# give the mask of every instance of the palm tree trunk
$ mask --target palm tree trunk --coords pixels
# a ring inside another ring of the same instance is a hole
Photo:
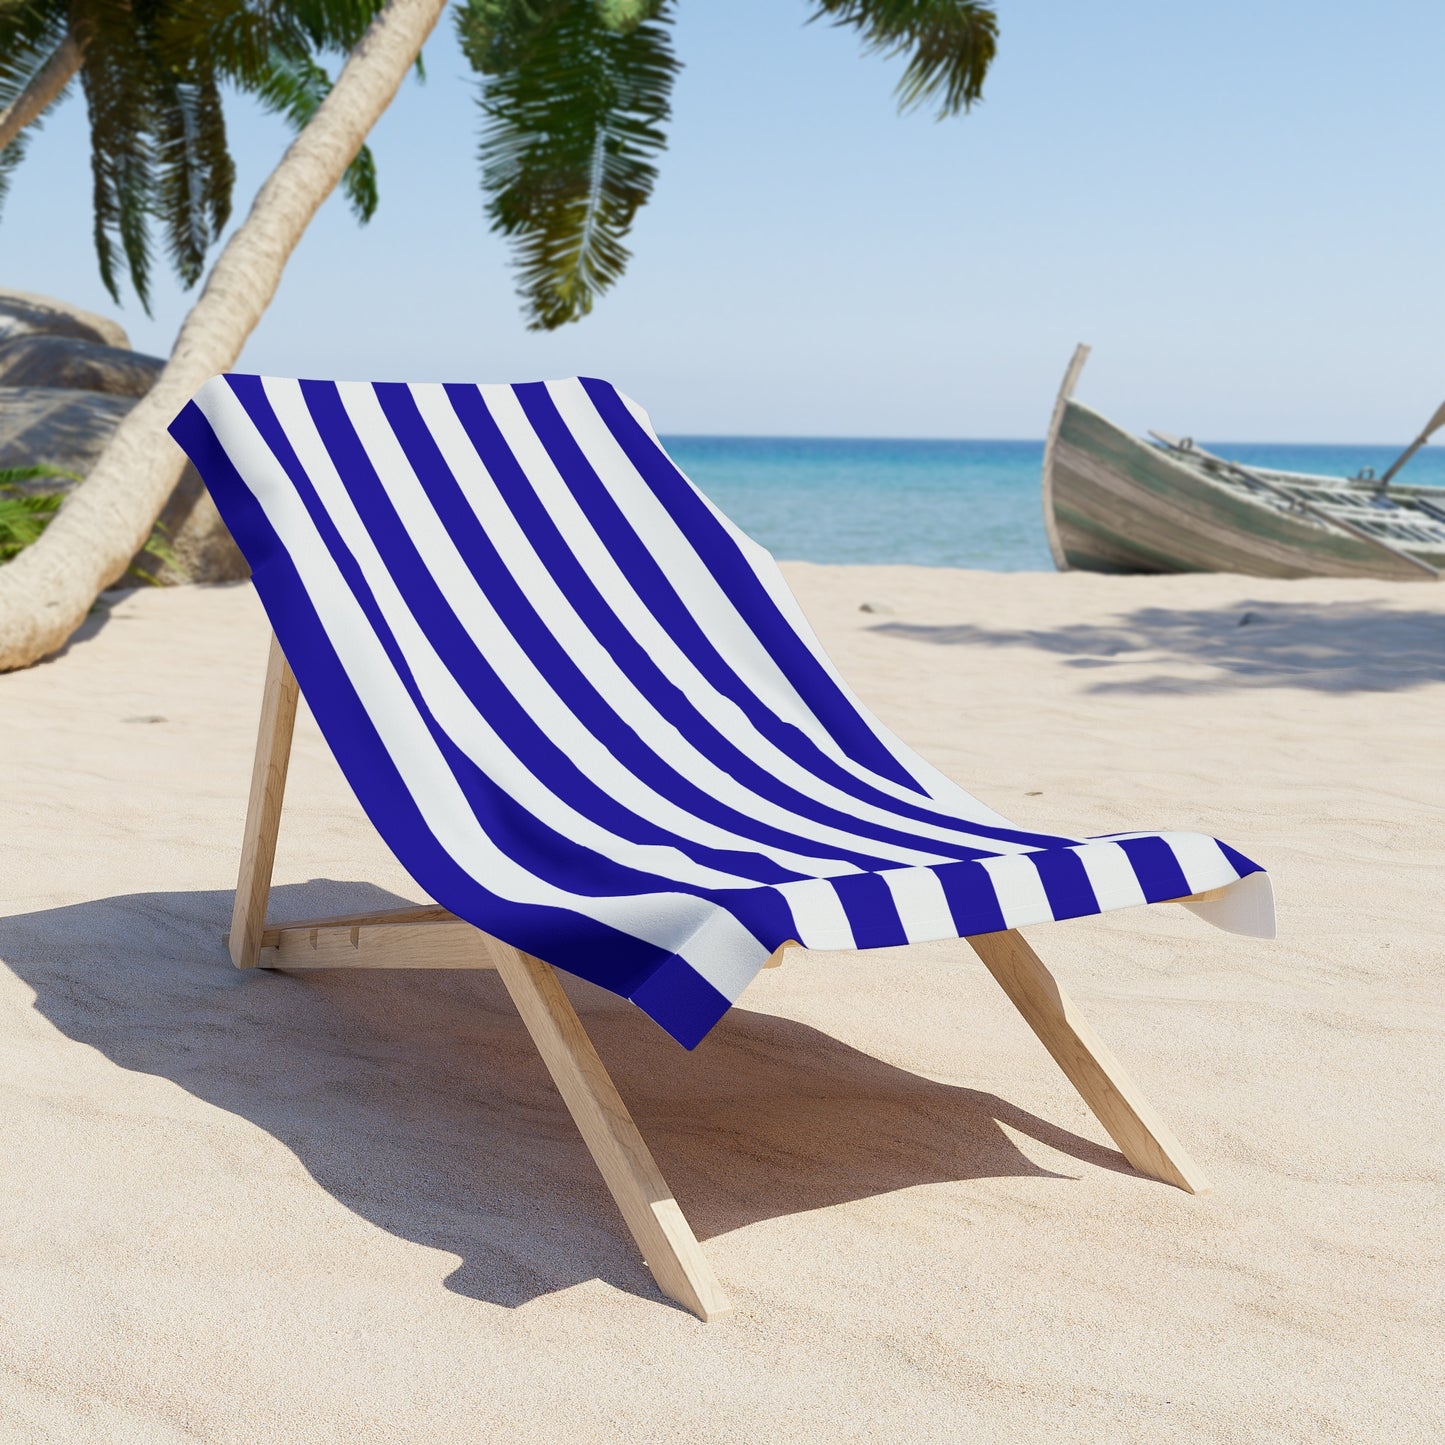
[[[286,263],[311,220],[390,103],[443,10],[447,0],[389,0],[345,64],[334,87],[258,193],[247,218],[228,241],[209,276],[202,295],[184,321],[170,359],[149,392],[122,421],[85,482],[74,493],[37,541],[0,569],[0,671],[27,666],[61,647],[84,619],[97,594],[121,575],[147,536],[180,475],[185,459],[165,428],[203,382],[231,366],[274,295]]]
[[[12,104],[0,114],[0,151],[4,150],[22,131],[43,113],[60,94],[80,68],[83,54],[81,46],[69,32],[50,57]]]

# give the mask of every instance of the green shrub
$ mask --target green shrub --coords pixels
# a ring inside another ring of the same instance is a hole
[[[64,501],[63,493],[29,493],[21,488],[20,483],[45,479],[56,479],[77,482],[84,480],[79,476],[63,469],[43,464],[0,469],[0,564],[7,562],[39,538]],[[169,566],[179,568],[179,561],[169,543],[165,528],[158,522],[141,551]],[[133,566],[126,574],[149,584],[158,584],[157,578]]]

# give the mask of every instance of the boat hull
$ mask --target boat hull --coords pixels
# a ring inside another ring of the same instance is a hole
[[[1045,504],[1057,561],[1065,567],[1113,573],[1218,571],[1268,577],[1327,576],[1422,580],[1428,573],[1366,541],[1291,513],[1260,504],[1212,481],[1159,448],[1148,445],[1073,400],[1064,400],[1050,448],[1044,483]]]

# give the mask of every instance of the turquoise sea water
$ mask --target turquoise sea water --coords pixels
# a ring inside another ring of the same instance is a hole
[[[1041,441],[964,441],[672,436],[663,439],[671,455],[701,489],[744,530],[779,557],[825,563],[903,563],[1009,571],[1053,569],[1043,530],[1040,499]],[[1251,464],[1348,477],[1367,465],[1381,472],[1399,452],[1397,447],[1203,442],[1207,449]],[[1445,486],[1445,447],[1425,447],[1399,478],[1416,484]]]

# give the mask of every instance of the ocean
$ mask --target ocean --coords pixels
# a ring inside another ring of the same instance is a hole
[[[663,439],[670,454],[712,501],[744,530],[780,558],[826,563],[900,563],[1006,571],[1053,570],[1041,518],[1040,484],[1042,441],[834,439],[812,438],[670,436]],[[1209,450],[1250,464],[1349,477],[1365,466],[1382,472],[1400,451],[1400,447],[1204,442]],[[1445,447],[1427,446],[1409,464],[1399,479],[1417,484],[1445,486]]]

